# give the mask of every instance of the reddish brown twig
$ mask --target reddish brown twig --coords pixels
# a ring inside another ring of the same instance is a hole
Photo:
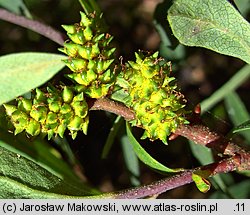
[[[122,104],[111,100],[106,98],[100,98],[102,99],[93,100],[95,99],[88,100],[88,103],[90,110],[104,110],[121,116],[126,120],[132,120],[136,117],[135,116],[132,110],[131,110]]]
[[[59,44],[59,45],[63,45],[64,41],[65,41],[65,37],[63,34],[49,26],[38,21],[29,19],[23,16],[20,16],[9,12],[9,11],[2,9],[0,9],[0,19],[7,21],[26,28],[31,30],[42,35]]]
[[[218,153],[224,155],[232,156],[236,156],[239,155],[240,157],[240,162],[238,168],[239,170],[250,169],[250,154],[248,150],[241,147],[235,143],[227,139],[223,136],[217,133],[212,131],[207,127],[201,124],[193,124],[189,125],[183,125],[178,128],[175,133],[182,136],[186,137],[188,139],[193,141],[197,144],[199,144],[205,146],[214,150]]]
[[[238,155],[231,157],[215,163],[200,167],[189,170],[184,171],[180,173],[158,181],[151,183],[151,184],[122,191],[102,195],[99,197],[106,198],[131,199],[140,198],[151,196],[156,194],[160,194],[172,189],[188,184],[193,182],[192,178],[192,174],[201,171],[205,174],[206,178],[207,178],[220,173],[225,173],[237,170],[240,165],[241,161],[241,157]]]

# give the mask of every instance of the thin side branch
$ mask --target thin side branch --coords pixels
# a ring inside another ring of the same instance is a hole
[[[218,153],[220,153],[224,155],[235,156],[233,155],[243,153],[245,152],[245,150],[229,140],[228,140],[223,136],[213,131],[212,131],[207,127],[201,124],[192,124],[188,125],[183,125],[178,128],[175,132],[175,134],[185,137],[190,140],[193,141],[198,144],[205,146],[214,150]]]
[[[192,178],[192,174],[201,171],[206,174],[206,178],[207,178],[220,173],[225,173],[237,170],[241,162],[241,157],[237,155],[230,158],[223,160],[219,162],[200,167],[193,169],[184,171],[180,173],[170,177],[151,183],[151,184],[122,191],[116,192],[109,194],[105,195],[104,193],[103,197],[108,197],[120,199],[132,199],[141,198],[163,193],[169,190],[185,185],[193,182]]]
[[[63,34],[49,26],[38,21],[32,20],[25,17],[14,14],[6,10],[2,9],[0,9],[0,19],[4,20],[23,27],[29,29],[46,37],[60,45],[64,45],[63,44],[65,40],[65,36]]]

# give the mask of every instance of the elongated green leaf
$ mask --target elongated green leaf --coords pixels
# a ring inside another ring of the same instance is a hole
[[[189,144],[192,151],[192,153],[196,159],[200,162],[200,164],[204,165],[215,162],[214,161],[213,156],[211,149],[208,148],[195,143],[191,141],[189,141]],[[216,187],[221,189],[222,191],[226,192],[227,190],[226,186],[223,180],[220,175],[216,175],[211,178],[211,180],[212,184]]]
[[[123,154],[126,165],[127,168],[130,173],[130,178],[131,184],[135,186],[139,186],[140,184],[140,183],[139,179],[138,179],[140,175],[140,171],[138,158],[133,150],[133,148],[131,144],[129,144],[129,140],[127,136],[124,135],[121,140],[122,144]]]
[[[234,76],[221,87],[216,91],[208,98],[201,102],[201,107],[202,113],[203,113],[211,108],[220,101],[224,99],[227,95],[229,93],[235,90],[236,89],[250,77],[250,65],[245,65],[242,69],[237,72]]]
[[[99,6],[96,1],[97,0],[79,0],[79,2],[83,8],[85,12],[85,13],[89,14],[87,13],[91,13],[95,11],[98,15],[101,14],[101,10]]]
[[[70,171],[70,167],[65,164],[61,159],[57,151],[53,150],[52,147],[47,144],[43,141],[38,139],[36,141],[32,142],[28,142],[26,138],[27,142],[23,141],[26,139],[23,136],[15,137],[11,134],[7,134],[7,133],[1,131],[0,134],[1,139],[0,142],[0,146],[5,148],[12,152],[13,152],[27,158],[41,166],[59,177],[64,178],[68,178],[72,180],[76,180],[76,176]]]
[[[168,12],[168,19],[174,34],[181,43],[190,46],[198,46],[210,49],[219,53],[239,58],[250,64],[250,25],[228,1],[224,0],[175,0],[174,3]]]
[[[62,138],[58,136],[54,136],[56,137],[52,137],[52,140],[57,144],[61,151],[63,151],[64,154],[68,161],[71,165],[78,165],[77,162],[77,160],[70,146],[70,145],[67,140],[66,137]]]
[[[46,82],[50,79],[59,71],[64,67],[64,63],[61,61],[66,57],[58,54],[44,53],[34,53],[28,52],[26,53],[21,53],[5,55],[0,57],[0,105],[9,101],[41,85]]]
[[[237,93],[233,92],[229,92],[225,98],[225,102],[226,108],[230,118],[236,127],[233,129],[232,133],[242,132],[241,133],[248,141],[246,142],[250,142],[250,133],[247,131],[245,131],[250,129],[250,124],[249,119],[250,121],[250,116],[244,104],[241,100]]]
[[[172,6],[172,2],[170,1],[164,1],[160,3],[159,3],[156,8],[154,12],[154,18],[153,23],[155,27],[159,34],[161,41],[159,49],[160,53],[160,56],[164,57],[166,59],[173,61],[178,60],[178,61],[185,57],[185,47],[181,44],[179,44],[179,42],[176,38],[172,33],[171,29],[169,26],[168,22],[165,17],[166,11],[167,10]]]
[[[225,103],[230,117],[235,125],[236,126],[248,120],[250,120],[250,116],[244,104],[236,92],[230,92],[226,95],[225,99]]]
[[[114,100],[121,102],[126,105],[130,104],[131,102],[129,97],[130,97],[127,92],[126,92],[122,89],[117,91],[116,90],[113,94],[112,92],[111,99]],[[118,80],[118,82],[121,81],[123,80]]]
[[[250,120],[247,121],[241,124],[234,128],[232,132],[235,133],[245,131],[250,130]],[[248,133],[249,135],[249,132]]]
[[[64,161],[61,154],[53,147],[46,140],[39,137],[32,139],[28,138],[24,133],[14,136],[12,133],[8,132],[6,117],[4,115],[5,113],[0,109],[0,146],[8,150],[9,151],[19,155],[35,163],[48,171],[54,175],[62,179],[69,181],[74,184],[82,184],[82,180],[77,176],[73,170],[72,166],[76,165],[76,161],[75,157],[72,158],[68,157],[68,162]],[[63,150],[65,149],[61,146],[59,146]]]
[[[152,168],[157,170],[170,173],[171,172],[178,172],[182,170],[183,169],[172,169],[167,167],[160,163],[148,154],[139,143],[135,138],[132,133],[131,130],[129,123],[127,121],[126,125],[127,133],[129,140],[129,141],[133,147],[134,150],[140,160],[147,165]]]
[[[16,153],[11,152],[1,146],[0,148],[0,198],[71,198],[95,194],[95,192],[91,192],[91,190],[84,185],[70,183],[54,175],[40,166]]]
[[[211,185],[209,181],[204,178],[200,175],[195,173],[192,173],[192,178],[195,183],[197,187],[201,192],[205,193],[210,189]]]
[[[41,166],[60,178],[66,178],[73,181],[80,181],[73,172],[71,168],[66,163],[62,161],[62,159],[57,151],[50,146],[49,144],[42,140],[38,139],[32,142],[27,140],[24,136],[20,135],[17,137],[9,133],[2,131],[0,133],[0,146],[5,148],[30,160]]]
[[[32,17],[29,11],[23,1],[24,0],[14,0],[8,1],[4,0],[0,0],[0,6],[7,9],[8,10],[14,13],[21,15],[22,11],[26,17],[30,18]]]
[[[209,198],[212,199],[220,199],[231,198],[231,197],[232,195],[235,199],[249,199],[250,197],[250,180],[245,180],[241,182],[233,185],[229,187],[228,186],[229,193],[231,196],[228,196],[228,195],[219,191],[213,193]]]
[[[104,146],[102,154],[102,158],[106,158],[114,142],[115,138],[116,137],[119,130],[121,126],[124,122],[124,120],[121,116],[117,116],[116,120],[115,120],[111,129],[108,136]]]
[[[196,159],[201,163],[199,164],[206,165],[210,163],[214,162],[214,161],[211,149],[208,148],[198,144],[193,143],[195,142],[189,141],[190,146],[192,151],[192,153]]]
[[[241,14],[243,14],[244,17],[247,16],[248,13],[250,9],[250,0],[243,0],[245,1],[241,0],[234,0],[234,1],[238,8]]]

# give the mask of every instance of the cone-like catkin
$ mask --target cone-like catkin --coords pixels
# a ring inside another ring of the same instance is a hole
[[[37,88],[33,99],[18,98],[17,106],[6,104],[4,105],[6,112],[15,128],[15,135],[25,130],[29,135],[33,136],[37,136],[41,133],[47,134],[49,139],[53,136],[58,135],[62,138],[66,129],[68,129],[71,134],[73,139],[77,136],[77,131],[82,130],[86,135],[89,121],[88,114],[88,106],[86,102],[83,93],[75,95],[73,91],[70,87],[64,86],[61,92],[53,87],[47,87],[47,92],[44,92]]]
[[[113,62],[114,60],[113,55],[115,48],[110,47],[110,43],[113,37],[106,33],[102,32],[101,28],[103,27],[99,26],[101,17],[94,14],[87,15],[81,12],[81,20],[79,24],[71,25],[63,25],[63,27],[66,31],[71,41],[64,44],[64,48],[59,50],[63,52],[69,56],[67,60],[65,60],[66,65],[68,66],[73,73],[68,75],[70,79],[75,81],[78,84],[82,86],[77,89],[82,89],[86,95],[92,98],[99,98],[104,96],[108,94],[110,87],[113,85],[115,77],[115,67]]]
[[[119,74],[117,84],[128,93],[128,98],[126,98],[126,105],[134,110],[137,119],[132,122],[133,125],[139,126],[145,129],[142,139],[149,137],[152,140],[159,139],[166,143],[167,143],[167,136],[176,129],[179,125],[187,122],[183,116],[184,100],[182,94],[176,91],[177,85],[174,83],[175,77],[169,77],[171,70],[170,64],[158,58],[158,54],[157,52],[152,55],[145,55],[141,52],[136,54],[136,62],[129,61],[124,68],[123,72]]]

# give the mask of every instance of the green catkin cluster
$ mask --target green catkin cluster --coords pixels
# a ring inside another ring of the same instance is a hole
[[[152,140],[159,139],[165,143],[167,143],[167,136],[176,129],[179,125],[187,122],[183,116],[184,101],[182,94],[176,91],[177,85],[174,83],[175,77],[169,77],[171,70],[170,64],[165,62],[161,59],[158,58],[158,51],[152,55],[145,55],[141,52],[135,54],[136,58],[136,62],[129,61],[126,65],[123,72],[118,76],[118,84],[128,93],[127,104],[135,112],[136,118],[132,123],[134,125],[139,126],[145,129],[142,139],[149,138]]]
[[[48,139],[56,135],[63,137],[65,130],[69,130],[73,139],[76,137],[78,131],[82,130],[86,134],[89,121],[88,114],[88,106],[84,98],[86,96],[93,98],[100,98],[107,95],[115,80],[115,67],[113,55],[116,50],[109,45],[113,37],[103,31],[101,16],[98,16],[94,13],[87,15],[81,12],[81,22],[73,25],[63,25],[63,28],[67,31],[70,41],[64,43],[64,47],[59,50],[68,55],[68,59],[64,61],[73,73],[67,75],[70,79],[74,81],[74,86],[69,87],[65,86],[63,88],[48,87],[46,92],[37,89],[32,99],[18,98],[16,106],[7,104],[4,105],[6,112],[15,128],[15,135],[25,130],[30,136],[36,136],[42,133],[48,135]]]
[[[79,84],[77,88],[83,91],[88,96],[92,98],[99,98],[107,95],[110,89],[114,82],[115,78],[115,71],[114,60],[113,56],[115,49],[110,46],[110,43],[113,37],[106,33],[101,32],[103,27],[99,26],[101,22],[101,18],[93,13],[87,15],[81,12],[81,20],[79,24],[69,25],[63,25],[63,27],[66,31],[71,41],[64,44],[64,48],[59,50],[63,52],[69,56],[67,60],[65,60],[66,65],[68,66],[73,73],[69,74],[68,77],[72,80]]]
[[[17,98],[17,106],[6,104],[4,105],[7,114],[15,128],[15,134],[25,131],[32,136],[36,136],[40,134],[44,134],[48,135],[48,139],[57,135],[63,137],[67,128],[74,140],[79,130],[86,134],[89,121],[88,114],[88,106],[84,97],[85,95],[91,98],[100,98],[108,95],[112,97],[119,91],[123,92],[119,99],[127,106],[133,110],[135,114],[135,120],[131,121],[132,125],[142,127],[145,131],[141,139],[148,138],[152,140],[159,139],[167,144],[167,136],[174,131],[181,124],[188,123],[184,117],[184,100],[182,94],[177,91],[174,77],[169,77],[171,70],[170,64],[158,58],[157,52],[152,55],[146,54],[142,52],[136,53],[136,62],[130,61],[120,68],[123,70],[117,75],[115,71],[117,67],[114,62],[114,51],[116,50],[109,45],[113,37],[108,34],[103,32],[101,24],[101,17],[94,14],[89,14],[81,13],[81,21],[77,24],[63,26],[71,40],[65,43],[61,51],[68,55],[68,59],[64,61],[73,73],[67,75],[70,79],[74,81],[75,85],[70,87],[66,86],[57,88],[48,86],[46,92],[37,89],[31,99],[21,98]]]
[[[83,92],[74,96],[74,91],[70,87],[64,86],[61,91],[53,87],[47,87],[47,92],[44,92],[39,89],[36,89],[35,94],[32,99],[20,98],[17,99],[17,106],[6,104],[4,105],[6,112],[15,128],[15,135],[22,132],[22,131],[26,131],[29,135],[33,136],[37,136],[41,133],[48,135],[48,139],[56,135],[63,137],[65,130],[68,129],[71,133],[73,140],[76,136],[78,131],[81,130],[86,134],[89,121],[88,114],[88,106],[84,98]]]

